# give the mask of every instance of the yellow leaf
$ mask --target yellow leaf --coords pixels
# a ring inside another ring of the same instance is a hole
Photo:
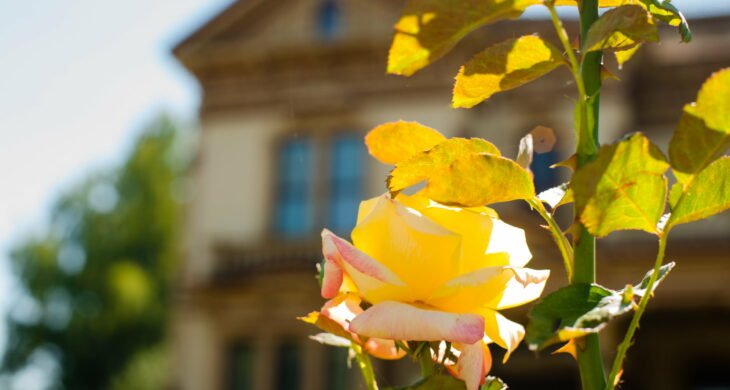
[[[583,52],[597,51],[605,49],[626,50],[634,47],[642,42],[658,42],[659,38],[657,28],[650,13],[640,5],[624,5],[607,11],[590,27],[583,45]]]
[[[696,103],[685,106],[680,122],[670,142],[669,149],[669,156],[676,178],[686,186],[691,182],[692,177],[726,152],[730,146],[730,67],[713,74],[703,85],[698,95]]]
[[[539,4],[541,0],[409,0],[400,19],[395,26],[395,33],[389,53],[387,72],[394,74],[409,76],[443,56],[459,41],[469,33],[481,26],[501,20],[518,18],[529,5]]]
[[[462,138],[451,138],[439,144],[433,148],[423,153],[417,154],[410,159],[398,164],[391,174],[388,179],[388,187],[391,192],[395,193],[417,183],[430,178],[437,172],[446,167],[461,157],[477,153],[487,153],[496,155],[500,155],[500,151],[492,144],[485,140],[477,138],[468,139]]]
[[[599,237],[603,237],[616,230],[637,229],[653,233],[657,233],[657,224],[664,210],[667,190],[667,180],[663,175],[669,165],[659,149],[640,133],[636,133],[627,139],[612,145],[602,147],[597,159],[577,171],[574,175],[571,185],[581,221],[591,233]]]
[[[689,185],[677,202],[676,206],[673,210],[667,225],[668,229],[679,224],[687,223],[703,219],[727,210],[730,206],[730,157],[726,156],[719,159],[708,166],[699,173]]]
[[[435,174],[430,178],[424,191],[426,196],[444,204],[472,207],[521,199],[531,199],[536,196],[531,174],[513,161],[499,156],[487,154],[474,154],[459,159]]]
[[[397,121],[383,124],[373,129],[366,135],[365,140],[369,153],[378,160],[387,164],[394,164],[405,160],[422,151],[430,149],[447,138],[434,129],[424,126],[416,122]]]
[[[470,108],[487,99],[496,93],[515,88],[534,80],[550,72],[565,62],[560,52],[552,45],[535,35],[531,35],[505,41],[488,48],[475,56],[461,68],[456,78],[453,94],[453,107]]]
[[[631,59],[641,46],[640,43],[632,47],[624,50],[615,51],[614,54],[618,63],[619,69],[623,68],[623,65]]]

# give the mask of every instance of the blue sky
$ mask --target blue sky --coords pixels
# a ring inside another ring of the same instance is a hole
[[[231,2],[226,0],[128,0],[115,2],[94,0],[49,0],[15,1],[0,1],[0,158],[2,190],[0,194],[0,317],[14,290],[7,266],[6,253],[13,242],[43,227],[45,213],[58,194],[98,168],[112,165],[119,161],[142,125],[162,109],[186,118],[194,118],[199,96],[197,84],[170,55],[171,47],[194,28]],[[730,12],[730,0],[673,0],[674,4],[691,16],[711,15]],[[4,328],[0,323],[0,352],[4,344]]]

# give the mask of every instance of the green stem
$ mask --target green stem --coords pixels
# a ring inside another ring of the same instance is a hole
[[[355,353],[356,360],[361,372],[364,381],[366,385],[367,390],[378,390],[378,386],[375,377],[373,366],[368,354],[363,351],[358,347],[357,348],[353,347],[353,350]]]
[[[598,120],[599,116],[601,80],[600,76],[602,53],[598,51],[584,54],[580,68],[581,77],[585,89],[579,101],[579,110],[580,126],[577,142],[577,169],[580,169],[594,159],[598,152]],[[578,210],[574,210],[574,226],[575,270],[572,283],[596,283],[596,264],[595,237],[590,234],[581,222]],[[599,342],[598,334],[592,334],[585,337],[583,348],[578,348],[577,356],[583,390],[603,390],[607,384]],[[585,37],[589,29],[598,18],[598,0],[583,0],[579,2],[580,22],[580,35],[581,39]]]
[[[554,4],[545,2],[545,5],[548,9],[550,13],[552,22],[559,39],[568,58],[571,72],[575,80],[579,95],[580,101],[584,100],[583,98],[586,94],[584,83],[580,71],[580,67],[570,42],[569,37],[558,15]]]
[[[553,238],[560,252],[569,280],[571,280],[573,276],[573,254],[572,247],[563,233],[561,228],[554,219],[547,211],[542,203],[539,199],[535,198],[528,201],[532,208],[536,210],[541,217],[545,220]]]
[[[432,375],[434,372],[434,363],[431,354],[430,348],[427,345],[418,355],[418,359],[419,365],[421,372],[422,377],[425,378]]]
[[[660,235],[659,243],[659,247],[652,274],[646,287],[645,293],[641,298],[639,305],[635,312],[622,342],[619,344],[613,365],[610,373],[608,382],[605,387],[606,390],[611,390],[615,387],[615,383],[621,369],[628,350],[632,343],[633,337],[650,298],[655,284],[660,274],[660,269],[663,264],[667,241],[667,230]]]

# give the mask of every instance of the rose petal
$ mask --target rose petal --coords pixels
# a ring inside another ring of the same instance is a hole
[[[527,268],[509,268],[515,274],[508,281],[498,302],[489,302],[484,305],[496,309],[505,309],[519,306],[532,301],[540,297],[550,274],[550,270],[535,270]]]
[[[398,340],[437,341],[443,340],[470,344],[482,339],[485,327],[483,316],[472,314],[457,314],[440,311],[423,309],[404,303],[391,301],[387,301],[373,305],[350,322],[350,330],[358,334],[370,337]]]
[[[412,299],[412,292],[403,281],[389,269],[353,246],[348,242],[325,229],[322,233],[323,250],[326,261],[336,263],[344,272],[341,290],[352,282],[355,286],[358,293],[369,302],[375,303],[390,299],[407,300]]]
[[[524,240],[524,233],[522,242],[516,241],[515,245],[503,246],[496,245],[490,237],[496,229],[498,234],[505,235],[504,226],[511,227],[498,219],[495,211],[485,207],[462,208],[447,206],[429,199],[418,192],[417,194],[410,196],[399,194],[396,200],[418,211],[438,224],[462,237],[462,244],[459,262],[459,275],[487,267],[512,265],[510,257],[523,258],[526,247]],[[517,228],[513,228],[515,232],[521,230]]]
[[[487,345],[480,341],[472,344],[465,345],[460,348],[461,352],[457,363],[454,370],[458,377],[466,383],[466,390],[478,390],[479,386],[483,383],[486,375],[491,368],[492,361],[490,352]]]
[[[424,302],[428,304],[441,309],[460,312],[469,312],[486,307],[496,309],[508,308],[520,305],[538,298],[542,292],[549,274],[547,270],[518,269],[511,267],[487,267],[460,276],[449,281],[434,292],[432,296]]]
[[[360,250],[377,260],[400,277],[410,288],[411,298],[404,301],[421,300],[429,295],[433,289],[458,274],[458,261],[461,245],[461,237],[430,220],[418,212],[386,197],[382,197],[371,212],[361,220],[352,233],[353,244]]]
[[[377,338],[369,338],[363,347],[366,352],[378,358],[388,360],[397,360],[407,355],[405,351],[396,347],[395,342],[396,341]]]
[[[523,326],[506,318],[497,312],[489,309],[484,309],[479,311],[485,321],[485,333],[489,339],[507,350],[507,352],[504,357],[503,362],[507,362],[512,352],[517,348],[524,337],[525,331]]]
[[[510,225],[496,218],[489,238],[486,254],[501,253],[509,253],[509,265],[516,267],[522,267],[528,263],[532,256],[527,245],[524,230]]]
[[[326,299],[334,298],[339,293],[343,280],[343,274],[342,270],[335,262],[325,258],[324,273],[321,289],[321,296]]]

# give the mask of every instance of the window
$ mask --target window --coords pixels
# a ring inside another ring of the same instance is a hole
[[[275,223],[277,232],[287,238],[295,238],[304,236],[310,233],[313,227],[312,184],[313,161],[312,152],[312,141],[306,138],[295,138],[288,141],[281,147],[278,158],[278,194]]]
[[[300,389],[301,376],[300,357],[300,349],[297,343],[291,342],[287,342],[280,345],[277,350],[275,388],[277,390],[296,390]]]
[[[281,144],[278,155],[278,179],[274,223],[275,233],[285,239],[309,239],[325,227],[339,234],[346,234],[354,227],[359,203],[364,197],[364,186],[366,159],[365,149],[361,133],[337,133],[330,137],[301,137],[293,138]]]
[[[550,168],[552,165],[558,162],[555,150],[551,150],[550,152],[539,154],[534,154],[532,163],[530,167],[534,175],[535,184],[535,188],[538,193],[558,185],[558,176],[555,169]]]
[[[337,233],[347,233],[354,227],[356,220],[356,212],[363,193],[363,168],[365,155],[361,137],[351,134],[337,136],[331,144],[330,162],[329,172],[330,176],[329,187],[328,216],[326,226]]]
[[[348,348],[336,347],[327,347],[325,371],[326,373],[325,377],[327,381],[326,386],[326,390],[348,390],[352,388],[351,384],[352,378],[351,371],[348,366]]]
[[[253,360],[254,356],[253,349],[250,344],[244,343],[237,344],[232,347],[229,354],[229,388],[232,390],[253,390]]]
[[[318,35],[322,40],[330,41],[335,39],[338,35],[341,29],[341,15],[340,8],[336,1],[337,0],[323,0],[318,8],[316,24]]]

